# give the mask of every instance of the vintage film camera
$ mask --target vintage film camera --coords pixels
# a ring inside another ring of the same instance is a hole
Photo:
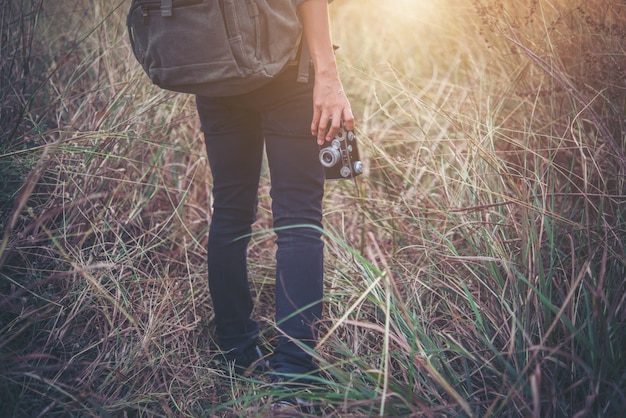
[[[320,162],[324,166],[326,178],[330,180],[354,178],[363,172],[363,165],[360,158],[357,146],[357,138],[353,131],[346,131],[342,126],[338,133],[330,142],[326,142],[320,149],[319,158]]]

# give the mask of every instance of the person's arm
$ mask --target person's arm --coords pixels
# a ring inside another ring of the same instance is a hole
[[[338,72],[331,40],[327,0],[306,0],[299,6],[305,36],[311,53],[315,74],[313,102],[314,107],[311,128],[312,135],[317,136],[317,143],[323,146],[324,140],[330,141],[337,133],[343,119],[346,130],[354,130],[354,117],[348,100],[345,94]]]

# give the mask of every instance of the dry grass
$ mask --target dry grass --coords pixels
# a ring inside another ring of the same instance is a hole
[[[358,183],[329,183],[326,202],[327,270],[326,331],[318,349],[326,386],[314,397],[323,402],[322,416],[618,416],[626,407],[625,379],[626,209],[625,205],[626,7],[615,0],[596,0],[573,4],[560,0],[501,3],[488,0],[427,2],[416,0],[337,0],[332,7],[334,30],[346,86],[359,119],[358,129],[367,170]],[[161,92],[146,83],[126,44],[123,2],[110,0],[69,5],[35,0],[1,5],[3,44],[0,53],[0,170],[3,179],[0,260],[0,410],[1,416],[264,416],[273,388],[259,379],[235,379],[214,363],[219,357],[212,341],[212,313],[206,284],[205,245],[210,203],[210,180],[191,97]],[[258,299],[256,316],[263,323],[263,348],[270,349],[274,338],[272,298],[273,255],[268,180],[262,180],[259,217],[250,250],[250,269]]]

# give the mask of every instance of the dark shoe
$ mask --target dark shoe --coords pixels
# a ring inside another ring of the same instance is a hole
[[[252,374],[263,373],[269,371],[269,362],[264,358],[262,353],[258,346],[254,346],[253,348],[245,351],[234,349],[224,353],[223,355],[227,363],[232,366],[236,375],[243,376],[248,376]]]
[[[269,375],[269,380],[273,387],[272,391],[277,394],[271,403],[270,408],[272,412],[275,416],[293,416],[314,415],[319,412],[319,405],[316,406],[312,399],[316,399],[315,394],[315,390],[319,388],[316,380],[309,375],[295,375],[279,374],[272,370]]]
[[[271,403],[270,408],[273,415],[282,416],[301,416],[304,414],[315,415],[317,411],[314,405],[310,402],[304,399],[296,397],[288,397],[290,398],[278,399]]]

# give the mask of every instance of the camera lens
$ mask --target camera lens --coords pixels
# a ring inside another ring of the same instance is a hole
[[[319,159],[321,163],[324,167],[332,167],[337,164],[340,158],[340,154],[339,150],[331,146],[329,146],[320,150]]]

